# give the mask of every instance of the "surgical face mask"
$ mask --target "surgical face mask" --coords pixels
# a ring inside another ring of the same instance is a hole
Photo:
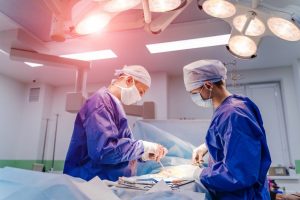
[[[211,94],[212,90],[210,90],[210,94],[209,99],[205,100],[202,98],[201,93],[201,91],[204,89],[200,89],[202,90],[198,93],[191,94],[192,101],[197,105],[201,107],[203,107],[207,108],[212,107],[212,103]]]
[[[123,87],[115,85],[117,86],[117,87],[121,89],[121,99],[122,103],[126,105],[130,105],[135,103],[141,100],[141,97],[139,92],[135,85],[132,86],[128,88]]]

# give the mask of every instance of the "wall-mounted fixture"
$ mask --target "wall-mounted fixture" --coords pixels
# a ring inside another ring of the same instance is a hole
[[[203,9],[208,15],[215,17],[220,18],[230,24],[232,28],[231,36],[226,47],[231,53],[237,57],[247,59],[256,57],[259,44],[262,38],[267,35],[272,35],[288,41],[300,41],[300,35],[299,22],[297,22],[298,17],[294,13],[272,8],[266,4],[262,4],[259,0],[252,0],[251,5],[247,5],[244,1],[218,0],[206,0],[201,2],[198,0],[199,8]]]

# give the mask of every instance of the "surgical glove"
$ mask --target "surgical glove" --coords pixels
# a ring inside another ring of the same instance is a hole
[[[167,153],[167,149],[162,146],[162,145],[155,143],[145,141],[141,141],[143,142],[144,150],[144,154],[142,156],[142,160],[144,161],[151,160],[160,161],[166,154]]]
[[[198,147],[193,150],[192,161],[192,163],[198,165],[203,163],[204,162],[203,158],[206,154],[208,151],[207,147],[205,143],[202,144]]]
[[[202,172],[203,169],[199,167],[198,167],[194,170],[193,177],[195,180],[200,180],[200,176]]]

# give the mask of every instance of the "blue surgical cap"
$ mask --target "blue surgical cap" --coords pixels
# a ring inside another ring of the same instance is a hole
[[[187,91],[191,91],[202,86],[202,84],[203,86],[205,81],[217,82],[223,80],[224,80],[228,77],[226,76],[227,70],[223,63],[218,60],[199,60],[185,66],[183,69],[184,79],[185,86]]]

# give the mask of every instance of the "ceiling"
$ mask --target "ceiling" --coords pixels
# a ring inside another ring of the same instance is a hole
[[[166,72],[170,75],[180,75],[182,72],[182,67],[191,62],[201,59],[218,59],[224,62],[229,62],[236,58],[229,53],[224,46],[211,47],[155,54],[150,54],[145,46],[146,44],[186,39],[189,39],[226,33],[230,33],[231,27],[224,21],[210,17],[198,9],[196,0],[193,0],[191,4],[160,34],[152,34],[141,28],[127,30],[107,31],[100,33],[87,36],[76,37],[68,39],[64,42],[57,42],[51,41],[49,35],[51,20],[51,13],[42,0],[38,1],[34,0],[0,0],[0,49],[9,52],[10,47],[17,45],[14,41],[12,34],[1,34],[14,29],[20,28],[25,31],[33,37],[42,48],[36,49],[31,44],[24,48],[33,49],[42,53],[56,55],[75,53],[108,49],[112,49],[118,57],[111,59],[92,61],[92,67],[88,74],[88,83],[101,82],[110,80],[115,69],[120,68],[124,65],[139,64],[144,66],[151,72]],[[258,52],[258,57],[251,60],[237,60],[238,70],[259,68],[287,66],[292,64],[298,58],[300,58],[300,42],[289,42],[270,36],[262,39]],[[9,56],[0,52],[0,73],[23,82],[30,82],[34,80],[56,86],[73,84],[75,80],[75,71],[70,69],[62,69],[49,66],[37,68],[32,68],[20,62],[10,60]],[[275,7],[281,8],[290,5],[295,5],[300,7],[300,2],[296,0],[263,0],[267,3]],[[143,14],[138,10],[132,10],[125,13],[111,23],[120,23],[120,20],[132,19],[133,16],[139,16]]]

